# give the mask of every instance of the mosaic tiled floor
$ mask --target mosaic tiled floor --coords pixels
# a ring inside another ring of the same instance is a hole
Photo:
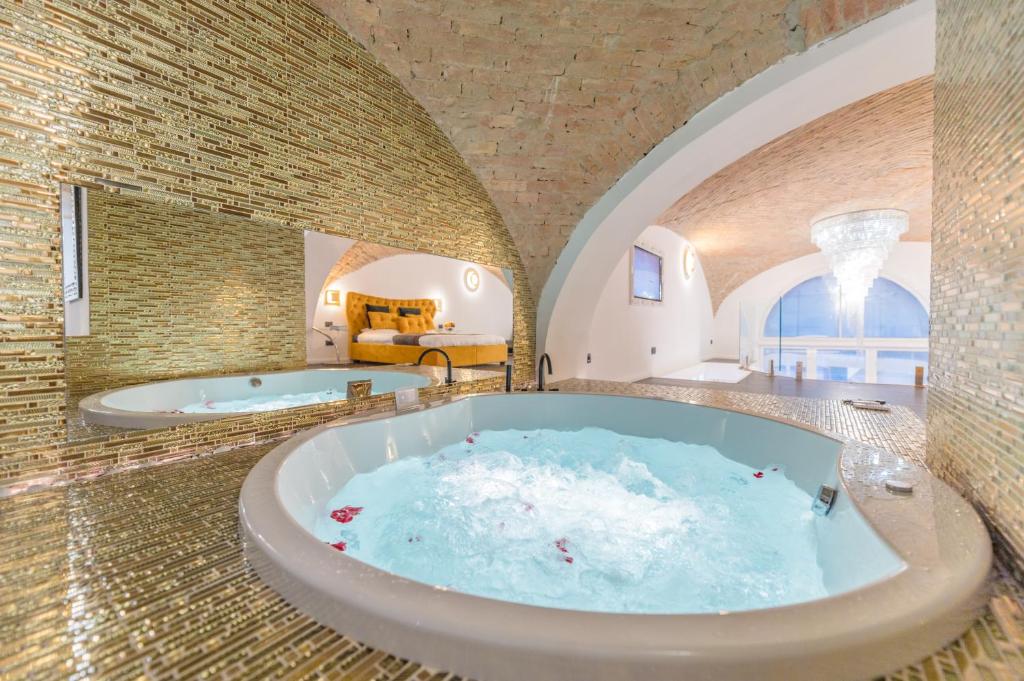
[[[808,379],[798,381],[792,377],[779,375],[771,376],[754,370],[747,377],[736,383],[721,383],[713,381],[697,381],[658,377],[643,379],[639,383],[696,388],[714,389],[727,391],[770,394],[819,399],[845,399],[849,398],[885,400],[891,404],[897,404],[909,407],[921,418],[926,418],[928,388],[920,389],[910,385],[896,385],[860,383]]]
[[[339,678],[370,681],[439,680],[456,678],[374,650],[325,629],[291,608],[257,578],[244,561],[237,536],[237,496],[248,469],[273,445],[265,445],[115,475],[0,500],[0,678],[295,678]],[[887,676],[893,681],[1007,681],[1024,678],[1024,592],[997,569],[989,609],[962,638],[922,662]],[[911,411],[899,408],[889,414],[861,413],[834,402],[772,396],[709,391],[587,382],[561,386],[647,394],[784,415],[891,448],[920,461],[924,427]]]

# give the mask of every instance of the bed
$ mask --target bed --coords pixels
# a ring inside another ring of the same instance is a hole
[[[346,315],[350,334],[349,343],[351,361],[391,364],[414,363],[427,348],[436,347],[445,351],[451,359],[453,366],[469,366],[507,362],[509,344],[500,336],[482,334],[435,332],[426,333],[406,333],[393,329],[372,329],[367,312],[367,306],[387,307],[392,315],[399,316],[399,308],[418,308],[425,317],[433,318],[436,313],[436,305],[433,299],[391,299],[350,291],[346,296]],[[440,353],[432,353],[422,360],[424,364],[443,366],[445,362]]]

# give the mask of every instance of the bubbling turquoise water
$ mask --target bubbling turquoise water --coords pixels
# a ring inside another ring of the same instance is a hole
[[[757,470],[726,458],[712,447],[625,435],[596,427],[575,431],[535,430],[482,431],[428,456],[401,459],[352,478],[332,499],[313,529],[317,537],[365,563],[406,578],[475,595],[547,607],[621,613],[700,613],[764,608],[827,597],[818,562],[810,495],[797,488],[778,465]]]
[[[327,389],[322,391],[287,394],[267,394],[245,399],[214,401],[216,400],[204,400],[182,406],[177,411],[183,413],[230,413],[270,411],[346,399],[346,392],[333,389]]]

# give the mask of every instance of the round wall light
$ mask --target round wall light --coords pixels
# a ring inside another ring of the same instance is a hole
[[[684,250],[682,260],[682,267],[684,276],[687,280],[690,278],[695,270],[696,264],[696,255],[692,245],[687,245]]]
[[[473,268],[467,268],[464,273],[464,284],[469,291],[474,292],[478,290],[481,282],[479,273]]]

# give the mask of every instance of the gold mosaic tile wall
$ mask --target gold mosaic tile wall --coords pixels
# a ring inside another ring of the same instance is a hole
[[[522,264],[502,220],[481,185],[424,110],[380,64],[305,0],[109,1],[21,0],[0,3],[0,283],[0,323],[4,332],[0,355],[0,483],[56,474],[119,460],[118,444],[64,449],[62,310],[59,295],[57,183],[63,181],[107,190],[141,194],[210,212],[311,229],[513,269],[516,279],[514,329],[519,381],[529,376],[533,357],[534,305]],[[143,458],[182,455],[221,437],[216,425],[134,438]],[[261,436],[253,420],[249,437]]]
[[[67,381],[70,394],[81,395],[129,384],[185,376],[305,367],[304,249],[302,232],[286,225],[226,216],[104,192],[91,192],[88,204],[89,249],[90,335],[67,338]]]
[[[935,157],[928,435],[928,460],[931,467],[962,490],[985,514],[1021,568],[1024,545],[1024,269],[1024,92],[1022,85],[1024,57],[1024,3],[1007,1],[939,0],[935,88]]]
[[[53,444],[64,439],[64,377],[63,322],[59,260],[58,197],[55,183],[50,179],[58,145],[66,141],[66,125],[56,126],[49,106],[64,86],[70,87],[75,77],[56,71],[57,64],[73,60],[82,53],[68,50],[61,44],[42,50],[34,49],[35,36],[13,41],[22,13],[28,9],[17,3],[0,3],[0,454],[28,443]]]

